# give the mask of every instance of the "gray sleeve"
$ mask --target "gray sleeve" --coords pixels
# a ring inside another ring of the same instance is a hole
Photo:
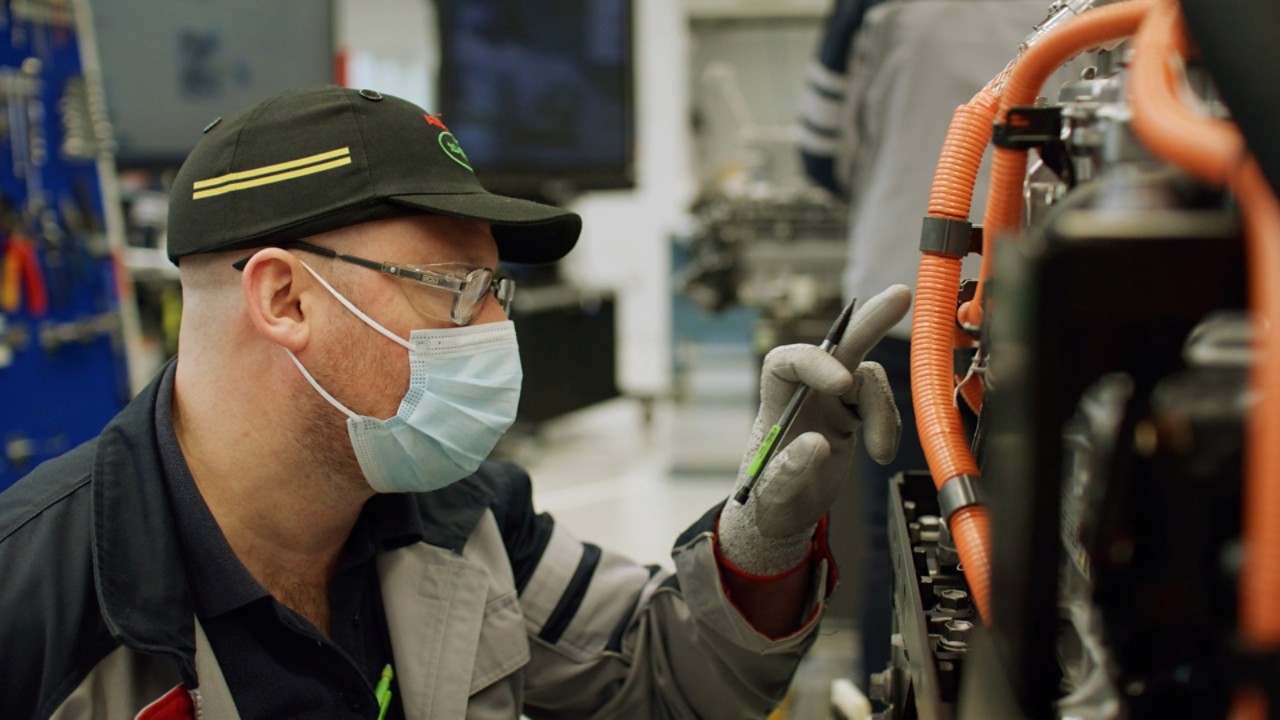
[[[577,540],[565,529],[557,525],[521,599],[530,639],[531,660],[525,671],[525,713],[532,718],[762,718],[781,701],[800,659],[813,640],[818,613],[797,633],[774,642],[756,632],[730,603],[721,584],[710,528],[685,533],[673,551],[676,571],[647,567]],[[814,572],[813,599],[826,597],[826,562]]]
[[[798,129],[800,154],[805,173],[814,182],[842,198],[849,197],[849,171],[852,155],[859,143],[853,118],[856,95],[851,86],[851,59],[857,51],[855,42],[867,11],[884,0],[836,0],[823,25],[816,51],[808,66],[801,85]]]

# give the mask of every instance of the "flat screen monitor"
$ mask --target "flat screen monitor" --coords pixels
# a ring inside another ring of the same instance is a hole
[[[439,0],[441,54],[438,111],[460,142],[482,182],[492,191],[543,199],[562,199],[566,192],[634,187],[633,21],[631,0],[551,0],[545,3],[522,0]]]
[[[114,127],[120,166],[175,166],[181,163],[209,122],[288,89],[334,82],[333,3],[309,0],[94,0],[92,5],[108,113]]]

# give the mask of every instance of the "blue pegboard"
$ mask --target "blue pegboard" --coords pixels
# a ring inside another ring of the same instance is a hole
[[[130,394],[118,291],[125,270],[114,261],[106,240],[101,179],[94,149],[102,143],[103,125],[84,101],[80,44],[70,4],[11,1],[0,10],[0,89],[5,111],[0,112],[0,204],[9,211],[0,216],[0,258],[12,250],[14,229],[31,239],[48,298],[46,311],[33,306],[24,286],[20,307],[6,307],[4,285],[0,285],[0,488],[5,489],[40,463],[92,438],[123,406]],[[0,284],[7,275],[0,267]]]

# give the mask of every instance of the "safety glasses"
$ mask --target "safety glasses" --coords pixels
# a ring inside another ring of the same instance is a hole
[[[279,246],[288,249],[297,249],[349,263],[384,273],[405,281],[403,289],[412,306],[421,313],[434,319],[448,321],[460,326],[470,324],[483,305],[487,294],[492,293],[504,311],[509,314],[515,291],[515,281],[489,268],[473,268],[457,263],[444,263],[421,265],[396,264],[373,261],[303,242],[292,242]],[[249,257],[232,265],[240,270],[247,264]]]

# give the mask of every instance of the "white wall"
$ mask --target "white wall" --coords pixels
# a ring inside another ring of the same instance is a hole
[[[429,110],[435,111],[435,80],[438,63],[434,0],[334,0],[334,32],[336,51],[345,61],[347,86],[374,89],[409,100]]]

